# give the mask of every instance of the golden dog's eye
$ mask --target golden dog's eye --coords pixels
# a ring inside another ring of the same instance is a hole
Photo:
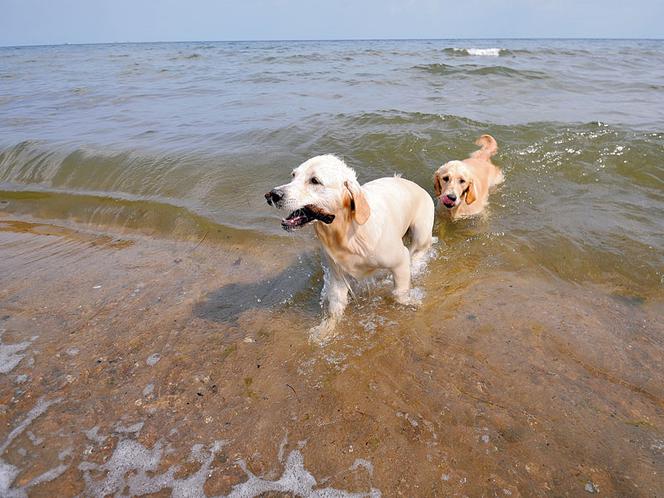
[[[449,180],[449,176],[445,176],[442,178],[444,182],[448,182]]]
[[[322,185],[322,184],[316,177],[312,177],[310,180],[311,183],[315,185]]]

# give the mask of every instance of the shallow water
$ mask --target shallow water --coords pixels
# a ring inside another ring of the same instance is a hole
[[[344,157],[364,181],[398,172],[431,190],[431,172],[446,160],[466,157],[479,133],[492,132],[501,146],[497,160],[509,179],[493,198],[489,222],[454,226],[452,237],[478,236],[494,259],[509,259],[512,265],[542,268],[570,280],[620,281],[638,291],[662,291],[662,254],[664,166],[664,44],[660,41],[502,41],[472,42],[429,41],[205,43],[71,46],[0,49],[3,100],[0,107],[0,200],[8,210],[58,218],[194,238],[232,228],[249,230],[258,238],[282,234],[275,214],[265,207],[261,193],[285,180],[291,168],[314,154],[332,151]]]
[[[459,496],[575,496],[596,488],[606,496],[656,496],[664,486],[664,163],[664,42],[658,41],[427,41],[206,43],[0,48],[0,422],[0,495],[60,496],[143,493],[249,496],[253,494]],[[417,309],[396,306],[382,277],[359,285],[336,340],[323,349],[308,344],[306,331],[320,320],[319,294],[324,280],[316,243],[309,229],[286,235],[261,193],[287,180],[291,168],[313,155],[331,151],[344,157],[363,181],[398,172],[432,191],[432,173],[443,161],[466,157],[479,133],[495,135],[507,180],[493,195],[485,217],[435,226],[438,240],[426,270],[413,282],[423,304]]]

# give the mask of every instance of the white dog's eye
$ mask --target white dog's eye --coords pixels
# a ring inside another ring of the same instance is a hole
[[[461,184],[465,183],[465,180],[463,179],[461,179],[459,180]]]
[[[309,182],[315,185],[322,185],[322,184],[316,177],[312,177]]]
[[[444,182],[448,182],[449,180],[449,176],[445,176],[442,178]]]
[[[291,174],[291,178],[292,176],[294,179],[295,175],[295,173],[294,170]]]

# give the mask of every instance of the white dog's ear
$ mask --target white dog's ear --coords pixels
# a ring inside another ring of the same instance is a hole
[[[356,222],[361,225],[366,223],[370,215],[370,208],[359,184],[353,181],[345,181],[344,184],[350,194],[351,205],[350,205],[352,213]]]
[[[470,181],[468,187],[466,191],[465,202],[469,205],[476,201],[477,196],[476,189],[475,185],[473,181]]]

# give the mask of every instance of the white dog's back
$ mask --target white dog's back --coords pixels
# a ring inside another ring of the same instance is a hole
[[[362,186],[374,216],[373,223],[382,225],[387,224],[401,231],[403,235],[416,219],[424,214],[423,222],[427,224],[429,211],[433,212],[434,206],[432,198],[423,188],[411,181],[400,177],[395,176],[376,179],[367,183]]]

